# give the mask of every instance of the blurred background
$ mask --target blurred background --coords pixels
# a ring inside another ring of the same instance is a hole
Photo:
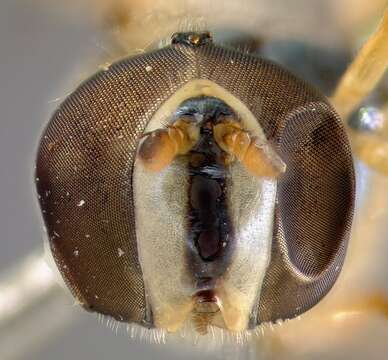
[[[344,270],[334,289],[324,301],[300,319],[269,329],[245,346],[221,346],[205,351],[201,345],[151,344],[139,336],[131,337],[123,325],[116,330],[116,324],[97,321],[97,316],[82,311],[56,282],[56,276],[42,260],[45,235],[34,191],[34,160],[40,135],[51,114],[79,82],[116,58],[143,52],[169,37],[172,32],[196,25],[213,29],[217,40],[239,45],[245,49],[273,59],[313,83],[328,95],[359,47],[376,27],[388,2],[384,0],[311,0],[296,0],[291,3],[285,0],[207,1],[175,1],[85,0],[62,3],[46,0],[0,0],[0,326],[0,360],[16,359],[41,360],[82,359],[226,359],[362,359],[388,359],[388,308],[385,301],[388,291],[388,263],[385,256],[388,252],[388,174],[366,155],[356,159],[357,177],[357,212],[349,253]],[[387,144],[388,100],[388,81],[386,75],[379,86],[350,118],[350,127],[364,136],[378,137],[382,144]],[[376,156],[387,162],[388,151],[382,147]]]

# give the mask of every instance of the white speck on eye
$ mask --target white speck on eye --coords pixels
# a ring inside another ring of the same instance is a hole
[[[230,61],[231,64],[234,64],[234,60],[232,58]]]
[[[66,192],[66,196],[70,196],[70,193],[68,192]]]
[[[39,180],[39,177],[36,177],[36,182],[39,182],[40,178]]]
[[[149,66],[146,66],[145,70],[148,72],[152,71],[154,69],[152,67],[148,65]]]
[[[222,247],[226,247],[227,243],[225,242],[223,242],[222,245]]]
[[[87,238],[90,238],[90,234],[85,234],[86,239]]]
[[[79,250],[76,250],[73,252],[74,256],[78,257],[79,255]]]
[[[99,296],[98,295],[94,295],[95,299],[99,299]]]
[[[77,205],[78,207],[82,207],[85,203],[84,199],[83,201],[82,199]]]
[[[126,253],[120,248],[116,249],[118,250],[118,256],[121,257]]]

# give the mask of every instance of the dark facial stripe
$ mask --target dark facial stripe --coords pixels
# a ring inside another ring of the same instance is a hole
[[[225,154],[216,143],[213,136],[212,125],[216,123],[219,117],[231,113],[226,104],[222,103],[217,99],[203,97],[187,101],[184,106],[180,108],[180,114],[192,116],[202,115],[201,131],[200,139],[194,148],[189,153],[190,160],[189,165],[190,184],[189,189],[189,229],[188,233],[189,251],[189,258],[193,273],[200,285],[210,285],[211,281],[223,274],[226,269],[230,256],[231,249],[232,229],[227,206],[227,179],[228,173],[225,163]],[[184,113],[185,108],[188,112]]]
[[[222,162],[222,155],[220,150],[214,143],[212,132],[202,128],[200,144],[189,154],[195,160],[190,162],[189,169],[191,177],[191,182],[189,198],[190,202],[191,235],[200,256],[204,261],[211,261],[219,254],[226,243],[225,229],[228,221],[226,211],[225,190],[226,192],[225,183],[226,170]]]

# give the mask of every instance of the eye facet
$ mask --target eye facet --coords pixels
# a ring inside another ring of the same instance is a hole
[[[353,214],[354,198],[354,175],[350,147],[339,118],[325,98],[314,89],[276,65],[261,59],[213,44],[208,33],[176,33],[170,46],[148,54],[122,60],[84,83],[70,95],[54,114],[42,137],[37,158],[38,193],[53,255],[64,279],[74,295],[86,309],[109,315],[118,320],[176,331],[187,321],[192,321],[200,333],[206,333],[208,324],[234,331],[243,331],[265,322],[293,318],[314,306],[333,286],[343,263]]]

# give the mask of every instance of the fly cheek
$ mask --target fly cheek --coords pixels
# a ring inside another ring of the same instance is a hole
[[[42,137],[37,160],[37,189],[53,255],[63,277],[75,296],[87,309],[112,316],[118,320],[176,330],[195,308],[196,292],[210,291],[224,314],[214,323],[234,331],[254,327],[263,322],[295,317],[315,305],[334,284],[343,263],[353,213],[354,177],[350,148],[339,118],[323,96],[288,72],[269,62],[212,44],[207,36],[205,41],[189,42],[183,34],[169,47],[115,64],[81,85],[56,111]],[[191,176],[188,155],[178,155],[164,168],[157,172],[150,172],[138,157],[145,134],[173,125],[174,115],[184,101],[202,96],[219,99],[229,106],[248,132],[271,145],[287,166],[286,172],[277,179],[260,178],[250,175],[239,161],[227,166],[225,184],[230,231],[227,248],[215,266],[195,257],[196,249],[188,239]],[[214,279],[213,283],[206,284],[206,278]]]

